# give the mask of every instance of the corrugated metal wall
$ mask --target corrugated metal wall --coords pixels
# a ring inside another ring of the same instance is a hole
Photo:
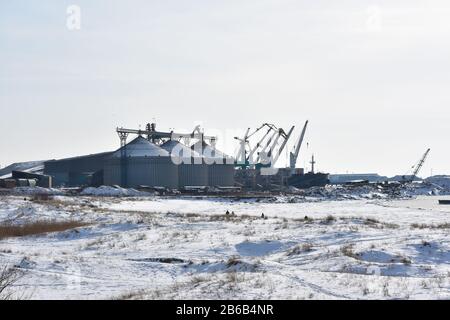
[[[208,186],[208,166],[203,161],[202,156],[194,151],[189,147],[176,140],[170,140],[162,144],[161,148],[169,152],[178,165],[179,181],[179,187],[182,188],[186,186]]]
[[[224,164],[213,164],[208,166],[208,182],[209,186],[234,186],[234,165]]]
[[[234,186],[234,175],[235,171],[234,164],[234,160],[230,157],[226,155],[222,152],[203,141],[199,141],[190,147],[191,149],[197,152],[202,154],[204,163],[208,166],[208,186]]]
[[[180,164],[178,169],[179,175],[179,187],[192,186],[208,186],[208,166],[204,164]]]
[[[110,159],[106,162],[104,170],[104,181],[105,185],[121,185],[124,187],[136,187],[143,185],[148,186],[159,186],[171,188],[178,188],[178,166],[172,163],[169,157],[131,157],[127,159],[126,171],[127,169],[127,180],[125,186],[122,185],[121,177],[121,158],[116,158]]]
[[[78,186],[86,183],[81,183],[81,181],[85,181],[86,173],[93,173],[103,169],[106,159],[111,156],[112,152],[105,152],[107,153],[102,153],[78,157],[55,160],[48,161],[44,163],[44,174],[49,175],[53,177],[53,186]]]

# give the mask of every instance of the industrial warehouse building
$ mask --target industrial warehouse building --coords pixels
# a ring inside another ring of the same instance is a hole
[[[59,160],[53,160],[44,162],[44,174],[47,175],[52,176],[53,180],[53,186],[60,186],[73,187],[83,185],[99,185],[103,184],[102,173],[106,159],[112,155],[112,152],[105,152],[96,154],[63,159]]]
[[[174,189],[190,186],[216,186],[229,187],[234,186],[234,160],[204,142],[199,141],[200,145],[189,147],[175,140],[170,139],[160,145],[156,144],[141,136],[138,137],[114,152],[107,152],[58,160],[52,160],[44,163],[44,173],[53,177],[53,185],[71,187],[84,186],[117,185],[134,188],[142,186],[153,187],[164,187]],[[200,154],[195,151],[199,146],[204,154]]]

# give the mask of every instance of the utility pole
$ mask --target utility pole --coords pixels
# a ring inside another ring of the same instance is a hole
[[[315,171],[315,165],[316,163],[314,159],[314,154],[312,154],[312,159],[310,163],[311,165],[311,173],[313,173],[314,175]]]

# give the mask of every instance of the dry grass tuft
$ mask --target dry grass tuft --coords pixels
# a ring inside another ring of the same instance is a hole
[[[400,262],[406,265],[411,265],[412,263],[411,259],[407,257],[401,257],[401,258]]]
[[[341,253],[345,256],[353,258],[358,258],[358,254],[354,252],[354,248],[353,244],[347,244],[349,245],[345,245],[340,248]]]
[[[367,226],[379,229],[385,229],[383,228],[393,229],[397,229],[399,226],[393,223],[384,222],[380,222],[379,220],[372,218],[367,218],[364,220],[364,224]]]
[[[366,218],[364,222],[364,224],[368,225],[379,224],[380,222],[379,220],[371,218]]]
[[[229,267],[234,266],[239,264],[243,261],[240,260],[238,256],[233,256],[229,258],[226,264],[228,268]]]
[[[306,216],[303,218],[296,218],[292,219],[292,221],[297,222],[308,224],[313,223],[314,221],[314,219],[310,217]]]
[[[236,283],[240,280],[238,276],[237,272],[229,272],[226,277],[226,281],[230,283]]]
[[[185,217],[190,218],[195,218],[202,217],[202,215],[197,213],[189,213],[185,214]]]
[[[246,214],[238,215],[234,215],[230,214],[228,215],[210,215],[209,217],[209,221],[213,222],[216,221],[225,221],[236,222],[240,222],[248,220],[248,221],[260,219],[259,217],[251,216]]]
[[[144,298],[146,293],[143,289],[142,289],[134,291],[126,292],[118,296],[113,298],[113,300],[140,300]]]
[[[42,220],[44,221],[27,222],[20,225],[16,225],[9,223],[0,224],[0,239],[12,237],[20,237],[41,234],[52,232],[59,232],[71,229],[88,225],[88,223],[73,220],[67,221],[54,221]]]
[[[44,193],[39,193],[41,194],[34,194],[31,199],[31,201],[40,202],[44,202],[54,200],[54,199],[53,195],[48,194]]]
[[[288,257],[289,256],[296,255],[303,253],[312,251],[313,245],[309,243],[304,243],[300,245],[297,245],[287,252]]]
[[[191,281],[190,281],[193,286],[196,287],[202,283],[205,282],[206,282],[209,280],[205,277],[199,276],[196,276],[192,277]]]
[[[450,223],[446,222],[447,223],[435,224],[421,224],[415,223],[411,224],[411,228],[418,229],[450,229]]]

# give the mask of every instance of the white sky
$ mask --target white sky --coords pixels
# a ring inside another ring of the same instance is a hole
[[[64,1],[0,0],[0,166],[19,161],[56,158],[117,149],[119,142],[114,130],[116,126],[138,127],[156,118],[159,129],[191,130],[200,121],[207,131],[228,133],[269,122],[285,127],[296,125],[295,138],[307,118],[311,121],[305,142],[311,143],[308,152],[302,152],[301,166],[314,151],[318,169],[329,172],[376,172],[389,175],[404,174],[420,157],[428,146],[433,151],[421,175],[450,173],[450,149],[448,145],[450,114],[450,1],[381,1],[217,0],[187,1],[102,0]],[[78,4],[81,9],[81,31],[69,31],[66,27],[67,5]],[[233,153],[235,146],[222,138],[224,152]]]

